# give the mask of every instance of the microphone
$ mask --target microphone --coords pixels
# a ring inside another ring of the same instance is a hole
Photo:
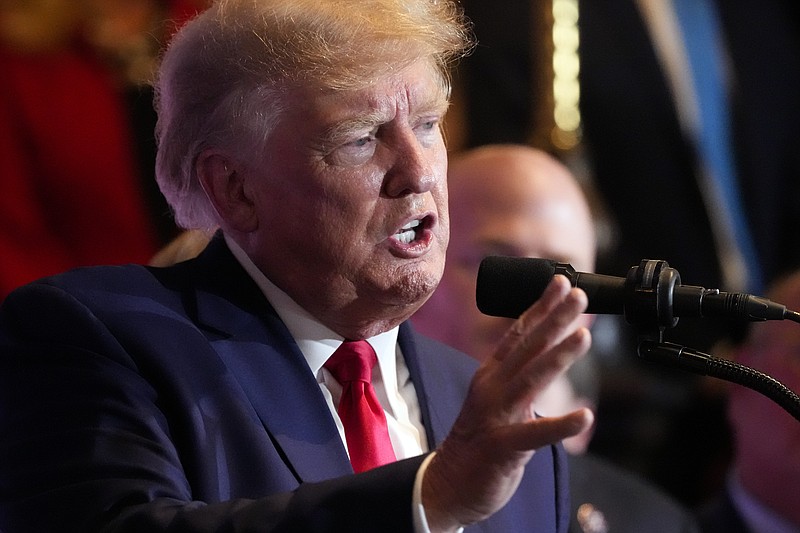
[[[580,287],[588,295],[588,306],[585,312],[593,314],[623,314],[629,323],[673,327],[680,316],[691,317],[718,317],[746,321],[783,320],[791,313],[785,306],[761,297],[739,293],[727,293],[695,286],[681,285],[679,273],[662,260],[643,260],[639,266],[631,267],[626,278],[589,273],[577,272],[569,263],[560,263],[549,259],[490,256],[483,259],[478,272],[476,297],[478,308],[482,313],[493,316],[516,318],[540,297],[554,275],[562,274],[569,279],[573,287]]]

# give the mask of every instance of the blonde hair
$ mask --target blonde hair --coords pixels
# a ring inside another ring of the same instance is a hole
[[[220,0],[181,29],[164,55],[156,85],[156,105],[159,116],[156,133],[159,144],[156,166],[157,182],[174,211],[176,222],[183,227],[208,228],[218,223],[215,214],[198,181],[194,167],[197,156],[206,148],[217,147],[243,154],[262,154],[264,143],[280,117],[283,94],[297,84],[335,90],[351,90],[366,87],[379,77],[421,60],[430,60],[436,67],[444,87],[449,90],[448,69],[451,63],[468,52],[473,44],[469,29],[456,3],[443,0]]]

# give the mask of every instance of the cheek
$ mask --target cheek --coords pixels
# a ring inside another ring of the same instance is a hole
[[[449,227],[450,220],[449,213],[449,203],[447,186],[446,182],[446,178],[440,178],[437,186],[433,188],[433,194],[440,220],[443,224]]]
[[[336,175],[326,176],[300,192],[298,200],[300,205],[297,210],[302,210],[303,218],[299,223],[309,227],[303,230],[306,234],[313,226],[315,234],[322,237],[333,236],[340,242],[358,242],[371,226],[371,219],[375,214],[375,204],[379,196],[379,188],[371,178],[348,173],[347,175]]]

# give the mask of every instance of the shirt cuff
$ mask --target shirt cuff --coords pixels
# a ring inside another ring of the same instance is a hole
[[[412,502],[412,514],[414,530],[415,533],[431,533],[427,520],[425,510],[422,504],[422,480],[429,464],[437,452],[434,451],[428,455],[420,466],[416,475],[413,489]],[[464,528],[459,528],[455,533],[462,533]]]

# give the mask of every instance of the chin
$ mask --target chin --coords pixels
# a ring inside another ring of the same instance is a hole
[[[414,271],[414,272],[394,277],[391,284],[385,292],[389,295],[387,303],[394,305],[408,306],[413,308],[411,312],[416,311],[431,295],[438,285],[440,276],[429,272]]]

